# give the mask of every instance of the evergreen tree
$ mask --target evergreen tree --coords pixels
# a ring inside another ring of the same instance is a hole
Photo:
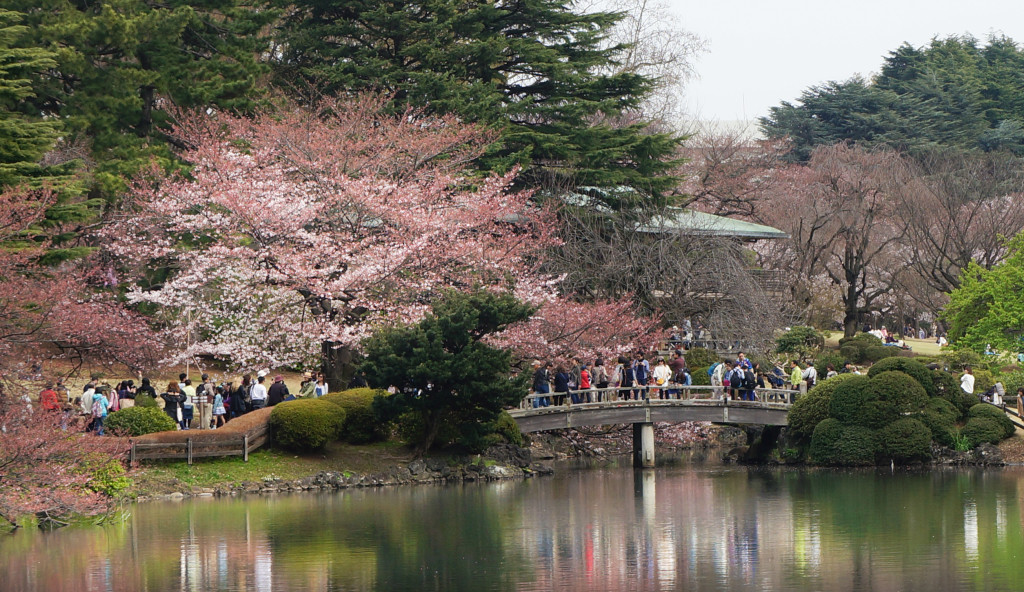
[[[44,119],[23,111],[22,106],[34,96],[31,77],[56,65],[54,53],[44,48],[19,46],[17,42],[25,33],[27,28],[20,24],[24,15],[0,8],[0,188],[37,181],[44,172],[40,162],[44,154],[51,149],[57,137],[59,126],[57,121]]]
[[[164,140],[156,133],[165,118],[158,99],[162,97],[182,107],[209,105],[231,110],[251,108],[257,80],[265,69],[256,58],[268,48],[259,33],[276,13],[249,8],[240,0],[170,0],[160,3],[144,0],[8,0],[7,6],[25,13],[27,26],[20,41],[26,47],[47,48],[54,56],[55,64],[33,79],[34,96],[26,107],[37,115],[62,121],[66,140],[85,146],[94,163],[90,189],[93,197],[112,198],[123,188],[123,176],[133,174],[153,158],[171,159]]]
[[[679,137],[648,132],[644,123],[618,125],[611,123],[640,104],[653,85],[651,80],[632,73],[602,74],[598,71],[615,61],[623,46],[604,47],[605,36],[621,15],[612,13],[575,14],[566,0],[435,0],[413,3],[390,0],[279,0],[289,10],[278,32],[282,58],[277,62],[277,83],[291,85],[299,79],[325,93],[370,89],[392,93],[396,110],[408,105],[424,107],[435,113],[455,113],[465,120],[499,128],[502,141],[481,161],[485,168],[501,171],[516,163],[530,165],[522,178],[534,184],[560,188],[576,185],[616,186],[627,185],[658,195],[676,182],[669,172]]]
[[[417,445],[421,453],[430,449],[443,431],[463,443],[472,446],[480,443],[482,435],[505,407],[513,404],[526,394],[526,376],[511,377],[511,353],[485,343],[485,338],[501,331],[511,324],[526,320],[532,312],[531,307],[517,301],[509,294],[498,295],[490,292],[458,293],[453,291],[432,305],[432,311],[416,325],[383,330],[365,342],[366,360],[362,367],[371,385],[395,386],[397,391],[393,396],[376,399],[375,411],[392,420],[410,412],[421,422],[422,432]]]

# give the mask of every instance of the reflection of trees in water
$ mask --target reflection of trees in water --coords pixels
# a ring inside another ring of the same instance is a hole
[[[0,565],[3,590],[148,590],[228,589],[246,591],[297,589],[535,590],[694,589],[760,590],[765,588],[866,590],[897,589],[1014,589],[1024,578],[1024,517],[1019,473],[939,471],[894,475],[886,471],[810,471],[703,466],[638,472],[617,468],[569,472],[555,478],[485,485],[351,491],[336,495],[305,495],[138,505],[129,523],[46,534],[25,532],[0,539]]]

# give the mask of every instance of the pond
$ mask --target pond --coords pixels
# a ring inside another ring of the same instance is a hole
[[[626,464],[582,469],[561,468],[555,476],[512,482],[354,490],[332,493],[146,503],[130,507],[131,517],[123,523],[45,533],[26,531],[0,537],[0,591],[358,590],[589,591],[624,590],[919,590],[1024,590],[1024,470],[823,470],[739,467],[688,460],[653,470],[635,471]]]

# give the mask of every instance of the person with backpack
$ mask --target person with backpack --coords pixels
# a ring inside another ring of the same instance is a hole
[[[92,423],[91,427],[97,436],[104,436],[104,421],[107,416],[109,407],[109,402],[107,398],[107,393],[110,389],[109,385],[101,385],[96,388],[92,397],[92,404],[91,411]]]
[[[602,359],[598,358],[594,363],[592,380],[596,390],[594,398],[596,402],[601,402],[604,394],[603,389],[607,389],[609,386],[609,375]]]
[[[184,429],[182,407],[186,397],[181,391],[178,383],[173,381],[168,384],[167,390],[159,396],[164,402],[164,412],[178,425],[180,429]]]
[[[546,395],[550,393],[550,362],[542,365],[539,361],[535,365],[536,369],[533,376],[533,381],[532,388],[535,395]],[[533,398],[533,407],[536,408],[550,406],[551,402],[549,397],[544,396]]]
[[[239,417],[251,410],[251,405],[250,392],[252,384],[251,376],[248,374],[243,375],[241,383],[237,390],[231,395],[229,408],[231,417],[234,418]]]
[[[634,370],[634,379],[637,386],[642,387],[646,387],[650,379],[650,367],[649,363],[642,352],[638,352],[636,356],[636,362]],[[641,388],[637,393],[637,399],[646,399],[648,390],[645,388]]]
[[[637,385],[635,378],[635,364],[631,363],[624,355],[620,359],[620,364],[622,369],[620,386],[625,388],[634,389]],[[630,400],[636,397],[636,390],[622,391],[624,400]]]

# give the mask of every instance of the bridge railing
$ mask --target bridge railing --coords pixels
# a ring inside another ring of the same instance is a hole
[[[734,390],[721,386],[695,385],[690,386],[670,383],[662,386],[652,385],[640,387],[620,387],[596,388],[547,393],[532,393],[523,398],[519,405],[519,409],[526,410],[554,406],[572,406],[622,403],[631,401],[656,400],[723,401],[741,402],[745,399],[731,397]],[[798,396],[806,392],[806,383],[801,383],[800,390],[765,388],[758,388],[744,393],[753,393],[753,400],[747,399],[747,402],[754,402],[791,405]]]

